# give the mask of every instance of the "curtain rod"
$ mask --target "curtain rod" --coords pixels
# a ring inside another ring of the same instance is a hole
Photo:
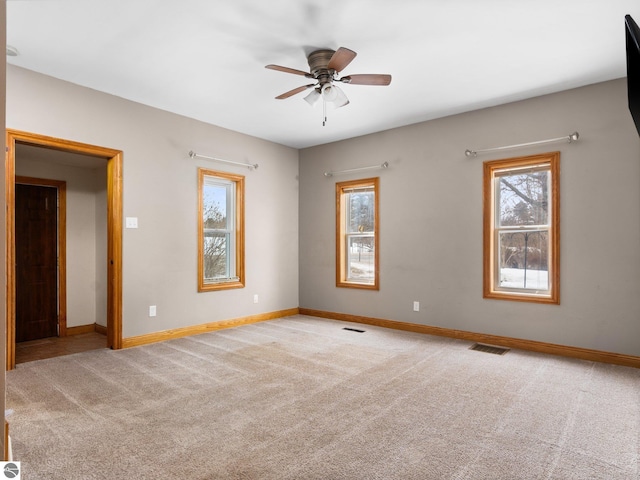
[[[476,157],[480,153],[484,153],[498,151],[506,149],[518,148],[523,147],[546,144],[550,143],[554,143],[562,141],[568,141],[569,144],[579,139],[579,134],[577,131],[570,134],[571,135],[556,138],[525,143],[513,145],[498,147],[491,148],[480,150],[473,150],[467,149],[464,154],[468,157]]]
[[[350,169],[338,171],[323,172],[325,177],[331,177],[338,174],[350,173],[360,171],[374,169],[384,169],[388,168],[389,164],[388,162],[385,162],[380,165],[369,166]]]
[[[251,170],[258,169],[259,164],[250,164],[232,161],[219,158],[206,156],[204,155],[198,154],[190,150],[189,155],[190,158],[195,158],[197,157],[216,161],[230,164],[239,165],[250,169]]]

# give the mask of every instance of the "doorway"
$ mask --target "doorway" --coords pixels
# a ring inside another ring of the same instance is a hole
[[[15,355],[16,341],[19,337],[16,313],[18,283],[16,265],[17,256],[16,245],[17,235],[15,217],[18,193],[15,183],[16,146],[26,145],[59,152],[73,153],[106,161],[107,245],[106,263],[107,303],[106,307],[107,313],[106,323],[107,347],[114,349],[122,349],[122,185],[122,151],[24,132],[7,130],[6,174],[5,186],[7,209],[6,243],[7,247],[7,336],[6,340],[7,360],[7,369],[15,369]],[[65,334],[66,317],[61,314],[59,326],[61,335]],[[64,303],[66,294],[59,292],[58,298]]]

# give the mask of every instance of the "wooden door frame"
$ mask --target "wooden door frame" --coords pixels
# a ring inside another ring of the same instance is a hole
[[[103,158],[107,160],[107,259],[108,263],[107,274],[107,346],[113,349],[122,349],[122,184],[123,155],[122,151],[21,131],[6,129],[5,179],[6,215],[6,323],[6,360],[7,370],[15,369],[15,148],[17,143]]]
[[[56,188],[58,198],[56,227],[57,231],[57,274],[58,284],[56,289],[57,303],[57,313],[58,335],[62,337],[67,335],[67,314],[66,291],[66,181],[55,180],[22,176],[15,176],[15,184]],[[15,214],[15,204],[13,211]]]

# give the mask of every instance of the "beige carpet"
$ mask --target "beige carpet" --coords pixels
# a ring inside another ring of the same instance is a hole
[[[564,479],[639,480],[640,370],[512,350],[503,356],[469,350],[469,342],[301,316],[296,316],[122,351],[102,350],[22,364],[7,374],[7,407],[16,411],[10,418],[15,460],[22,461],[23,479],[287,479]],[[344,326],[367,330],[363,333],[344,330]]]

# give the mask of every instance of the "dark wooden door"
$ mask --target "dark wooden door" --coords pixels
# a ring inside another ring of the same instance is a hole
[[[58,221],[57,208],[57,189],[52,187],[16,184],[15,193],[15,210],[16,286],[16,342],[20,342],[57,336],[58,314],[58,286],[57,277],[58,267],[57,228]]]

